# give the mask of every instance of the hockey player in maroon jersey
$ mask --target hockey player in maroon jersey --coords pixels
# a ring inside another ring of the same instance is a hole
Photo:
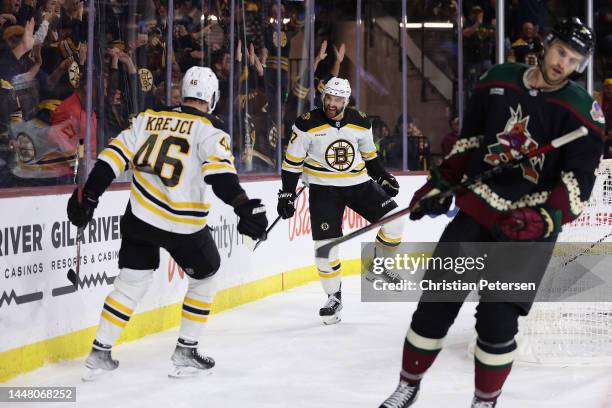
[[[502,162],[516,158],[582,126],[590,131],[586,136],[545,155],[532,158],[529,162],[489,180],[477,183],[456,193],[456,203],[460,210],[444,231],[439,242],[536,241],[554,243],[563,224],[570,222],[579,215],[590,196],[603,148],[604,117],[600,107],[584,89],[567,78],[573,73],[584,71],[595,46],[592,31],[575,17],[556,26],[545,40],[545,52],[538,67],[516,64],[502,64],[494,67],[481,78],[467,107],[461,135],[440,166],[432,169],[430,180],[413,196],[412,203],[420,202],[410,219],[417,220],[426,215],[445,214],[450,206],[451,197],[441,200],[421,200],[461,181],[463,177],[473,177]],[[476,307],[475,392],[471,407],[489,408],[495,406],[503,385],[511,370],[519,317],[529,313],[531,302],[482,302]],[[444,338],[458,313],[463,301],[438,301],[428,292],[421,297],[405,339],[399,386],[380,408],[405,408],[412,405],[417,398],[421,380],[441,349]],[[540,282],[544,270],[529,270],[530,260],[539,259],[547,263],[552,253],[552,243],[526,259],[516,259],[512,269],[528,271],[535,282]],[[432,276],[432,271],[427,270],[424,279]],[[434,257],[442,245],[437,246]]]

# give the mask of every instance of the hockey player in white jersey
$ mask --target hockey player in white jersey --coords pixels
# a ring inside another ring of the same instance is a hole
[[[296,120],[282,166],[282,187],[278,195],[278,213],[283,219],[291,218],[295,212],[296,185],[300,176],[309,187],[309,208],[315,249],[342,235],[342,218],[346,207],[351,208],[370,222],[375,222],[398,206],[391,197],[398,195],[399,185],[395,178],[383,168],[374,144],[370,121],[365,114],[347,107],[351,92],[349,80],[333,77],[327,82],[322,96],[323,108],[318,108],[304,114]],[[337,246],[332,250],[328,259],[315,258],[323,289],[329,297],[319,313],[325,325],[340,322],[341,300],[341,265]],[[376,246],[381,256],[389,256],[400,243],[403,230],[402,218],[382,226],[376,238]],[[369,279],[380,279],[392,282],[399,281],[399,276],[391,271],[385,271],[379,276],[368,275]]]
[[[259,199],[249,199],[240,185],[233,162],[229,135],[221,129],[222,122],[211,114],[219,98],[218,80],[210,68],[192,67],[185,74],[182,84],[182,106],[140,113],[134,120],[131,127],[119,134],[101,153],[85,184],[81,205],[75,191],[69,200],[67,210],[70,221],[78,227],[83,227],[91,220],[99,198],[115,177],[130,167],[134,171],[129,202],[121,223],[122,240],[119,255],[120,272],[114,283],[115,288],[105,300],[92,350],[86,361],[88,372],[83,379],[89,380],[118,367],[118,361],[111,358],[111,348],[128,322],[136,306],[146,292],[159,265],[160,246],[167,250],[188,276],[188,289],[183,302],[178,342],[172,358],[173,368],[169,375],[173,377],[187,376],[212,368],[216,362],[198,351],[198,340],[209,314],[215,291],[215,275],[220,265],[220,256],[206,223],[209,206],[205,201],[208,183],[217,197],[232,207],[239,218],[238,232],[256,239],[262,238],[268,223],[264,208]]]

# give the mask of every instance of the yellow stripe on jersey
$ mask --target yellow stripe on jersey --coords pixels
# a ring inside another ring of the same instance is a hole
[[[186,119],[193,120],[199,120],[206,124],[213,125],[207,118],[200,116],[193,115],[181,112],[169,111],[155,111],[150,109],[146,109],[148,110],[144,111],[152,116],[168,116]]]
[[[306,158],[304,157],[300,157],[294,156],[287,152],[286,151],[285,156],[286,158],[294,162],[301,162]]]
[[[301,172],[303,168],[303,164],[302,164],[298,166],[292,165],[288,163],[285,161],[283,161],[282,164],[281,168],[285,170],[291,171],[294,170]]]
[[[127,158],[131,161],[133,157],[133,154],[121,140],[117,138],[115,138],[111,140],[109,144],[113,145],[119,148],[124,153]]]
[[[321,172],[310,169],[306,166],[303,171],[307,174],[318,177],[325,178],[347,178],[359,176],[365,173],[366,169],[364,168],[354,173],[346,172],[348,173],[330,172]]]
[[[192,218],[170,214],[165,210],[158,207],[145,198],[140,193],[132,183],[131,193],[134,197],[142,207],[157,215],[170,221],[201,226],[206,225],[206,217],[196,218]]]
[[[308,130],[308,133],[313,133],[329,128],[331,128],[331,125],[327,124],[325,124]]]
[[[161,201],[176,209],[206,210],[210,209],[211,205],[207,203],[197,202],[178,202],[170,200],[167,195],[158,189],[151,183],[142,176],[140,171],[136,168],[134,172],[134,178],[154,196]]]
[[[214,162],[212,163],[207,163],[201,166],[201,172],[203,173],[208,171],[221,170],[226,170],[233,173],[236,173],[236,169],[232,164],[221,162]]]
[[[319,170],[330,173],[335,171],[327,168],[317,161],[315,160],[309,159],[305,161],[305,164],[312,167],[317,167],[314,169],[310,169],[314,171],[315,171]],[[356,174],[365,168],[365,163],[360,163],[358,166],[349,171],[355,174]]]
[[[370,152],[366,152],[360,151],[360,153],[361,155],[364,160],[369,160],[377,157],[377,152],[378,151],[374,150]]]
[[[119,171],[119,173],[123,172],[125,168],[125,163],[123,159],[119,156],[119,154],[111,149],[106,148],[101,152],[99,156],[101,157],[105,157],[112,161],[115,165]]]
[[[229,160],[232,164],[234,162],[234,158],[231,154],[229,157],[225,158],[219,157],[221,156],[211,155],[205,160],[208,162],[221,162],[225,160]]]
[[[350,128],[363,131],[367,131],[370,129],[353,124],[347,124],[346,127],[349,128]]]

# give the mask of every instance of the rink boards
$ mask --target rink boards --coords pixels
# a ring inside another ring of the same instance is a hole
[[[76,289],[66,278],[67,270],[75,269],[77,230],[67,220],[65,210],[68,194],[0,199],[0,250],[0,382],[56,360],[82,356],[89,350],[104,299],[111,290],[114,277],[118,274],[117,259],[120,243],[120,220],[129,196],[129,190],[107,191],[101,199],[93,221],[84,231],[81,243],[81,267]],[[289,221],[280,221],[266,241],[254,253],[248,250],[236,229],[237,219],[232,209],[210,194],[211,210],[208,223],[221,255],[222,263],[217,276],[218,291],[212,311],[217,312],[318,279],[315,267],[306,192],[298,199],[296,216]],[[163,249],[159,267],[149,291],[139,305],[120,341],[131,340],[176,326],[180,319],[180,304],[186,289],[186,277]],[[407,223],[404,233],[404,241],[434,241],[448,221],[448,215],[416,223]],[[270,222],[276,217],[276,197],[279,181],[244,182],[248,196],[262,198],[267,208]],[[340,252],[343,274],[359,273],[360,242],[374,239],[375,231],[363,237],[343,244]],[[424,181],[426,176],[398,176],[402,189],[396,200],[401,207],[406,207],[412,194]],[[366,221],[353,211],[346,210],[342,227],[346,233],[367,225]]]

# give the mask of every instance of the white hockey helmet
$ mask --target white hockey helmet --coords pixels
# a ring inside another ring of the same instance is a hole
[[[195,98],[207,102],[209,106],[209,113],[212,113],[218,101],[220,96],[218,79],[213,71],[207,67],[193,66],[187,70],[182,81],[182,98]]]
[[[326,93],[327,94],[345,98],[346,99],[345,106],[348,104],[351,94],[351,89],[350,84],[348,80],[336,77],[332,77],[332,78],[328,80],[323,91],[322,95],[323,99]]]

